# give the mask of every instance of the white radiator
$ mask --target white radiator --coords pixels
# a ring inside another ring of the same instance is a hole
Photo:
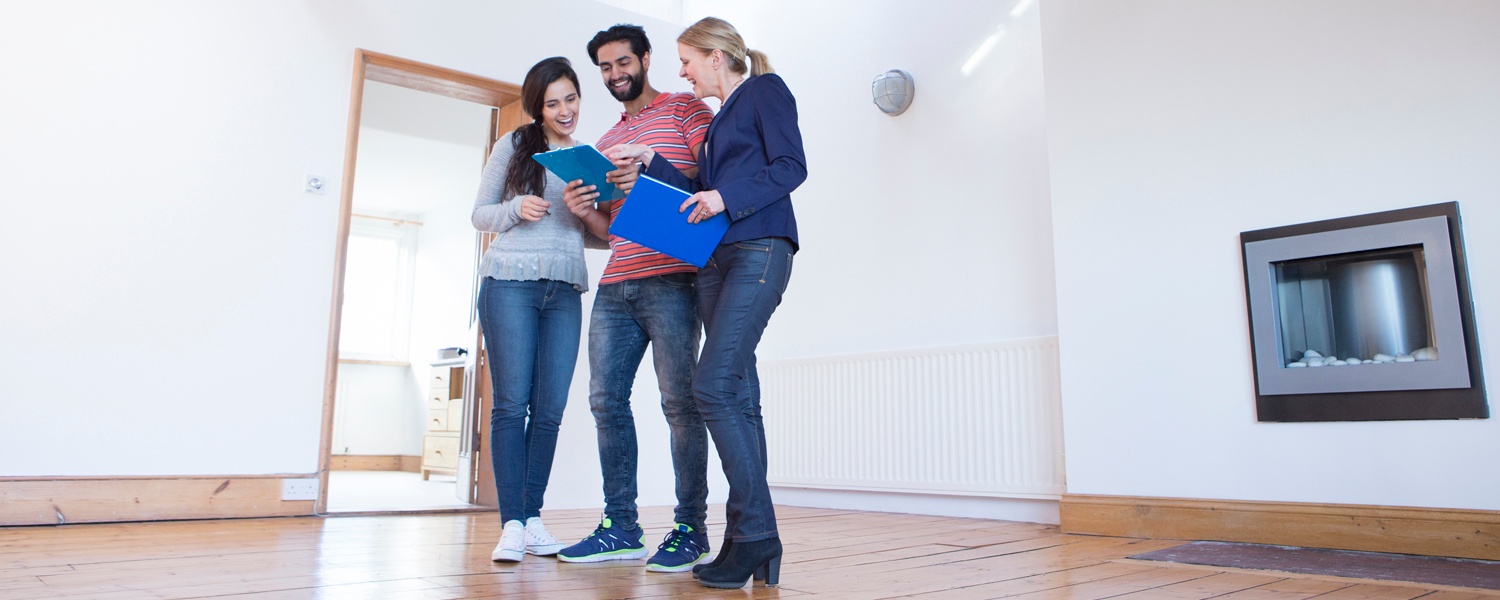
[[[759,366],[768,439],[769,479],[772,485],[836,489],[1055,499],[1065,491],[1057,341],[1056,336],[994,343],[804,359],[762,361]]]

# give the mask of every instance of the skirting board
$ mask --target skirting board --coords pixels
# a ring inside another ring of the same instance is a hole
[[[1058,501],[1054,499],[990,497],[851,490],[823,489],[772,485],[771,490],[773,501],[778,505],[849,510],[888,512],[1039,523],[1053,525],[1058,524]]]
[[[110,478],[10,479],[0,480],[0,526],[195,519],[314,515],[314,501],[282,501],[282,478],[312,478],[316,475],[251,476],[163,478]]]
[[[1240,542],[1494,560],[1500,560],[1500,511],[1357,505],[1187,499],[1066,494],[1061,501],[1061,529],[1067,533],[1129,537]]]
[[[339,471],[389,471],[420,472],[422,456],[390,455],[331,455],[330,460],[330,470]]]

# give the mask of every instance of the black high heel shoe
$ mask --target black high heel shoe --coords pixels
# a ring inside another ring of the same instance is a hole
[[[732,547],[733,543],[729,538],[725,538],[720,549],[711,562],[694,565],[692,568],[692,575],[694,579],[698,579],[700,572],[705,569],[719,566],[728,555],[729,549]],[[754,580],[761,581],[765,579],[765,573],[761,570],[757,570],[753,576]]]
[[[733,544],[730,538],[726,535],[717,554],[715,556],[711,562],[694,565],[692,568],[693,577],[696,579],[701,571],[707,568],[718,567],[726,558]]]
[[[782,553],[782,545],[777,537],[757,541],[736,543],[731,546],[724,561],[717,566],[706,568],[699,573],[699,580],[702,585],[715,588],[734,589],[742,587],[754,576],[764,576],[767,587],[779,585],[779,570]]]

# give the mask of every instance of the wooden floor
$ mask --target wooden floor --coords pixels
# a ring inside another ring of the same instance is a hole
[[[1050,526],[996,521],[784,507],[778,513],[786,552],[780,587],[719,591],[702,588],[688,575],[645,573],[643,560],[578,565],[530,556],[521,564],[492,563],[488,556],[500,533],[498,516],[486,514],[271,519],[0,528],[0,598],[379,598],[383,599],[518,598],[572,599],[666,597],[980,598],[1283,599],[1453,600],[1500,597],[1497,592],[1140,562],[1125,556],[1171,546],[1179,542],[1065,535]],[[599,516],[595,511],[555,511],[543,513],[554,534],[569,542],[589,533]],[[649,545],[654,547],[671,522],[669,509],[644,509]],[[721,508],[709,521],[716,547],[723,523]]]

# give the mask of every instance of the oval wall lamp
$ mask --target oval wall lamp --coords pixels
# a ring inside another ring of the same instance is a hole
[[[915,93],[914,80],[910,74],[902,70],[894,69],[876,76],[872,84],[872,94],[875,105],[882,111],[891,116],[898,116],[907,110],[911,104]]]

